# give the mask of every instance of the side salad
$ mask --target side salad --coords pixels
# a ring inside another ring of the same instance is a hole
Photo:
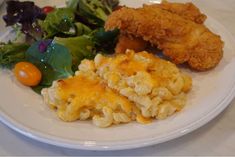
[[[41,8],[35,5],[34,2],[27,1],[23,2],[11,0],[12,1],[7,1],[7,13],[3,17],[7,27],[12,27],[16,34],[15,39],[6,43],[0,43],[0,67],[12,69],[17,79],[22,83],[33,88],[39,94],[42,88],[50,86],[54,80],[65,78],[73,75],[81,61],[85,58],[91,59],[98,53],[110,53],[114,52],[114,48],[119,34],[119,30],[117,30],[106,32],[103,26],[108,16],[119,4],[119,0],[68,0],[66,3],[66,7],[59,8],[48,6]],[[24,37],[22,41],[16,40],[20,37]]]

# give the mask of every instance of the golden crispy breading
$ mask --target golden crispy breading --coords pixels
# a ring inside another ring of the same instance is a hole
[[[165,10],[178,15],[184,18],[185,19],[193,21],[196,23],[201,24],[203,24],[206,19],[207,18],[205,14],[201,13],[199,9],[192,3],[170,3],[166,1],[163,1],[163,2],[159,4],[149,5],[144,5],[145,8],[153,8],[153,9],[157,7]]]
[[[185,19],[180,16],[167,11],[160,8],[147,7],[135,9],[129,8],[123,8],[119,10],[112,13],[106,22],[105,26],[106,30],[112,30],[118,28],[122,31],[128,34],[140,37],[161,49],[165,55],[169,57],[173,62],[177,64],[188,63],[193,69],[201,71],[210,69],[214,67],[218,64],[221,59],[223,55],[223,43],[218,35],[213,34],[210,30],[203,25],[197,24],[194,22]]]
[[[192,3],[171,3],[164,1],[160,4],[148,5],[144,5],[145,8],[155,8],[157,7],[166,10],[175,14],[179,15],[184,18],[195,22],[199,24],[203,24],[206,19],[206,15],[202,14],[198,8]],[[145,50],[145,49],[148,44],[148,42],[143,40],[143,39],[138,37],[138,38],[133,36],[129,34],[129,35],[122,32],[121,31],[121,35],[119,37],[118,42],[116,46],[115,51],[117,53],[125,53],[127,49],[131,49],[138,52],[141,51]]]
[[[137,52],[145,50],[148,44],[148,42],[143,40],[142,38],[138,38],[130,35],[123,34],[121,33],[118,39],[118,42],[116,46],[115,51],[117,53],[125,53],[127,49],[129,49],[133,50]]]

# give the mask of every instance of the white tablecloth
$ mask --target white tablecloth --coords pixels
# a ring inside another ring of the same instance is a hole
[[[100,156],[109,155],[107,156],[116,155],[135,156],[169,155],[173,156],[180,155],[235,155],[235,98],[226,110],[216,118],[212,121],[203,127],[189,134],[177,139],[161,144],[149,147],[134,150],[116,151],[103,152],[91,151],[75,150],[58,147],[49,145],[32,140],[10,129],[1,123],[0,124],[0,155],[20,155],[24,156],[29,155],[79,155],[84,156],[89,155]],[[219,21],[221,23],[235,36],[235,0],[192,0],[196,5],[200,7],[203,12]],[[57,3],[63,4],[63,0],[34,0],[38,3],[44,5],[48,4],[53,5]],[[0,29],[0,36],[5,32]],[[176,0],[181,2],[183,0]],[[3,22],[1,19],[0,24]]]

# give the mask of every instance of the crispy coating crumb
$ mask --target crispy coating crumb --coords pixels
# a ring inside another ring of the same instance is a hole
[[[178,15],[184,18],[185,19],[190,20],[194,22],[199,24],[203,24],[207,17],[202,13],[200,11],[193,3],[170,3],[166,1],[161,2],[163,3],[150,5],[145,5],[143,6],[147,9],[150,8],[154,9],[155,8],[160,8],[170,12]],[[133,36],[134,35],[126,34],[122,31],[121,30],[121,34],[119,37],[118,42],[116,46],[115,51],[117,53],[125,53],[128,48],[137,52],[144,51],[149,44],[148,43],[148,42],[143,40],[142,38]]]
[[[203,24],[207,18],[205,14],[201,13],[199,9],[192,3],[191,2],[187,3],[172,3],[165,1],[161,2],[163,3],[158,4],[148,5],[144,5],[147,9],[150,8],[154,9],[155,8],[160,8],[170,12],[174,14],[176,14],[187,20],[190,20],[194,22],[199,24]]]
[[[201,71],[207,70],[215,67],[220,61],[223,55],[223,42],[219,36],[213,33],[207,28],[205,26],[186,19],[178,15],[158,7],[151,7],[145,6],[145,7],[136,9],[128,8],[123,8],[111,14],[106,22],[105,26],[106,30],[111,30],[115,28],[119,28],[122,32],[138,37],[140,37],[147,41],[156,46],[163,51],[164,55],[168,56],[173,62],[177,64],[188,63],[191,68],[196,70]]]

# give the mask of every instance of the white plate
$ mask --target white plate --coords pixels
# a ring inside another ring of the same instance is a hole
[[[59,120],[53,111],[48,108],[43,102],[41,97],[28,88],[21,85],[14,79],[11,72],[2,70],[0,72],[0,120],[13,129],[31,138],[47,143],[59,146],[78,149],[95,150],[115,150],[135,148],[161,143],[181,136],[190,132],[200,127],[210,121],[228,106],[234,95],[235,91],[235,48],[233,47],[234,41],[229,32],[220,24],[213,19],[209,17],[206,23],[209,28],[216,33],[220,34],[225,42],[224,55],[223,59],[219,65],[211,71],[198,73],[187,70],[183,70],[193,76],[193,90],[189,93],[187,105],[183,111],[163,121],[155,121],[148,125],[142,125],[135,122],[123,125],[113,126],[109,128],[103,129],[95,127],[90,121],[84,122],[79,121],[71,123],[66,123]],[[143,1],[134,0],[127,3],[132,3],[136,6],[140,5]]]

